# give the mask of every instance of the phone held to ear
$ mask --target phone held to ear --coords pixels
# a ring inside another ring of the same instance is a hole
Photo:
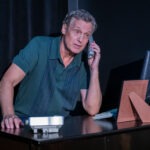
[[[88,51],[88,59],[92,58],[93,56],[94,58],[94,54],[95,54],[93,50],[90,46],[93,41],[94,41],[93,36],[90,36],[89,40]]]

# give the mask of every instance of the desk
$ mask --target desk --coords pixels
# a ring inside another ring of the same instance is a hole
[[[83,149],[90,150],[150,150],[150,124],[144,124],[136,122],[129,122],[121,123],[117,124],[114,120],[102,120],[94,121],[91,117],[85,116],[78,116],[74,117],[66,118],[62,127],[59,133],[51,134],[33,134],[28,126],[20,129],[0,129],[0,148],[3,150],[11,149],[28,150],[79,150]]]

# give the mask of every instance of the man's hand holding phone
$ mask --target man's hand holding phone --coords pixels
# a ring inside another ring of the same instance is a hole
[[[88,62],[91,70],[92,68],[92,70],[96,67],[98,70],[99,66],[98,68],[100,59],[101,54],[100,56],[100,50],[101,52],[100,48],[95,42],[93,38],[93,36],[90,36],[89,40],[88,51],[88,57],[87,55],[88,59]]]

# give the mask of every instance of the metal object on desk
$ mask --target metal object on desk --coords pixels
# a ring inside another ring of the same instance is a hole
[[[59,132],[59,130],[64,123],[64,117],[62,116],[51,116],[49,117],[29,117],[28,122],[28,124],[31,128],[35,134],[38,133],[39,129],[40,131],[41,129],[42,133],[55,133]]]

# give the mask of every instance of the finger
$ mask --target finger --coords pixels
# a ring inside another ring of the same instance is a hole
[[[100,58],[101,54],[100,51],[99,51],[95,49],[94,51],[95,53],[95,59],[98,55]]]
[[[1,126],[3,130],[5,128],[4,119],[1,123]]]
[[[90,46],[93,48],[100,50],[100,46],[98,44],[94,43]]]
[[[14,119],[15,128],[21,128],[19,127],[24,125],[20,118],[17,117],[15,118]]]
[[[100,55],[101,55],[101,50],[99,46],[98,45],[96,49],[95,47],[95,52]]]
[[[11,116],[8,120],[9,125],[12,130],[14,128],[14,124],[13,119]]]
[[[9,118],[5,118],[4,121],[4,125],[5,123],[6,128],[10,128],[9,122]]]
[[[101,50],[99,46],[95,46],[94,49],[98,52],[99,52],[100,54]]]

